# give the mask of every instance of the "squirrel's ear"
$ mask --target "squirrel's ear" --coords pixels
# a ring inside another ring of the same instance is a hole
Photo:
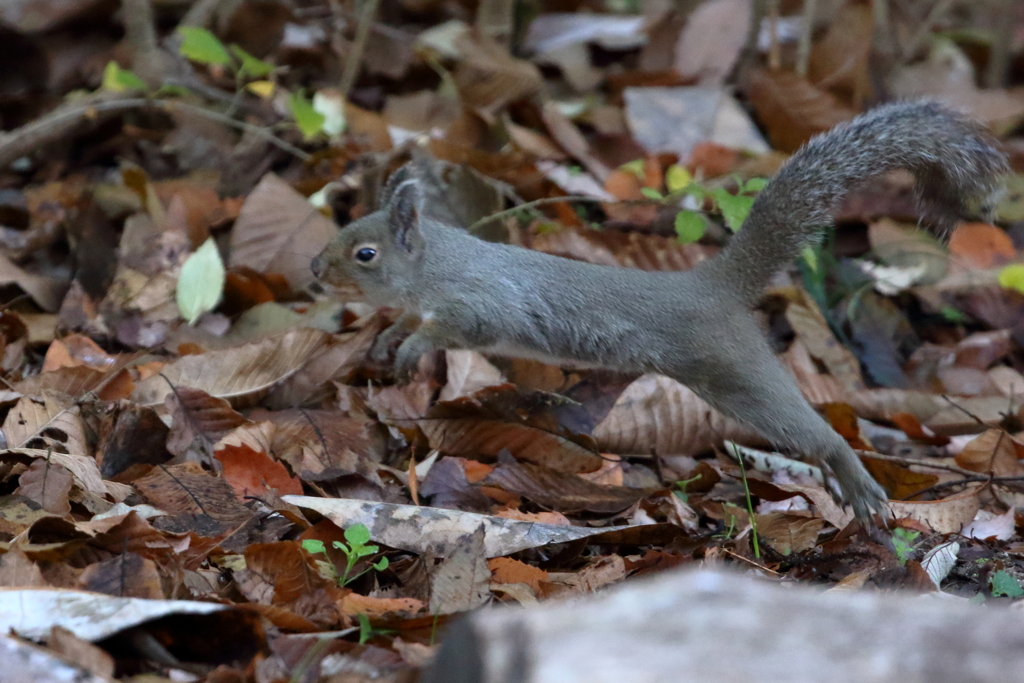
[[[407,180],[396,187],[391,196],[388,208],[388,225],[396,244],[410,252],[422,251],[423,239],[419,227],[418,192],[414,180]]]

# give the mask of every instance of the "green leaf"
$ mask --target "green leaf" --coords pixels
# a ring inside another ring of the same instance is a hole
[[[690,210],[682,210],[676,215],[674,223],[675,228],[680,244],[686,244],[695,242],[702,238],[706,230],[706,221],[702,215]]]
[[[347,541],[353,546],[364,546],[370,539],[370,533],[366,526],[358,522],[345,530],[344,535]]]
[[[1024,264],[1012,264],[1006,266],[999,272],[998,279],[999,285],[1004,288],[1013,290],[1018,292],[1024,294]]]
[[[637,159],[621,165],[619,169],[632,174],[642,181],[645,179],[644,165],[646,161],[643,159]]]
[[[369,619],[367,615],[363,613],[358,613],[357,617],[359,625],[359,644],[362,645],[366,643],[373,635],[373,630]]]
[[[801,252],[801,256],[809,268],[813,273],[817,273],[819,270],[819,261],[817,251],[812,247],[808,246],[803,248]]]
[[[252,78],[257,79],[262,78],[270,74],[275,69],[273,65],[252,55],[236,44],[231,44],[230,49],[231,53],[240,61],[241,65],[238,71],[239,75],[245,78]]]
[[[962,324],[967,322],[967,316],[959,310],[950,306],[943,306],[939,312],[945,320],[955,324]]]
[[[323,115],[315,110],[310,100],[301,93],[291,93],[288,98],[288,107],[295,121],[305,140],[309,140],[316,136],[322,129],[326,119]]]
[[[767,178],[751,178],[742,186],[742,193],[755,193],[759,192],[765,188],[769,182]]]
[[[1004,596],[1012,598],[1018,598],[1024,596],[1024,588],[1017,579],[1005,570],[998,570],[991,575],[990,580],[991,589],[993,597],[999,597]]]
[[[326,549],[324,544],[322,541],[315,539],[306,539],[302,541],[301,547],[307,552],[313,554],[326,554]]]
[[[122,92],[133,89],[140,90],[145,90],[147,87],[144,81],[131,71],[121,68],[116,61],[111,60],[107,64],[104,70],[101,88],[115,92]]]
[[[177,33],[181,36],[182,42],[179,48],[179,53],[188,59],[203,64],[226,66],[231,64],[231,58],[223,43],[212,33],[205,28],[190,26],[182,26],[177,29]]]
[[[382,571],[386,569],[389,565],[389,561],[387,557],[381,557],[380,560],[372,565],[374,570],[378,571]]]
[[[226,278],[225,269],[215,242],[210,237],[183,264],[177,285],[176,300],[182,315],[191,326],[204,314],[214,309],[221,299]]]
[[[921,532],[912,531],[899,527],[893,530],[892,541],[896,557],[901,564],[905,564],[913,551],[914,544]]]
[[[734,232],[739,231],[750,210],[754,201],[753,197],[732,194],[721,188],[717,188],[712,194],[727,225]]]
[[[683,189],[690,185],[693,181],[692,177],[688,170],[684,167],[674,164],[667,169],[665,179],[667,188],[670,193],[674,193]]]
[[[658,201],[662,201],[664,198],[662,194],[657,190],[653,188],[648,187],[644,187],[640,189],[641,194],[648,199]]]

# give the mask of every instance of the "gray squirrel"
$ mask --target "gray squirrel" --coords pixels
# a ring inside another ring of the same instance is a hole
[[[964,200],[985,195],[1007,163],[995,143],[978,125],[932,102],[911,102],[881,106],[812,139],[794,155],[756,199],[742,227],[720,255],[687,272],[651,272],[584,263],[505,244],[489,243],[422,214],[417,183],[397,173],[383,208],[345,226],[312,263],[314,274],[324,283],[335,287],[358,286],[370,304],[403,309],[398,321],[379,336],[371,355],[383,361],[392,345],[411,332],[398,347],[394,366],[401,377],[414,371],[421,355],[439,349],[473,349],[484,353],[632,372],[657,372],[684,383],[719,411],[753,428],[776,446],[792,449],[819,464],[860,520],[870,523],[873,514],[886,512],[884,491],[868,473],[848,443],[815,412],[771,350],[752,311],[769,280],[832,223],[831,212],[852,186],[866,178],[902,168],[915,174],[917,196],[940,224],[948,225],[965,211]]]

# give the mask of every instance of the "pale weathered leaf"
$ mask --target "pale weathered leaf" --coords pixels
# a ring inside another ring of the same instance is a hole
[[[13,448],[31,447],[87,456],[90,452],[77,406],[66,406],[47,395],[42,401],[26,397],[21,398],[8,414],[3,424],[3,433],[7,440],[8,447]]]
[[[526,549],[544,546],[637,527],[621,526],[597,528],[553,525],[436,508],[371,502],[349,499],[330,499],[302,496],[283,496],[283,500],[287,503],[318,512],[344,528],[357,523],[363,523],[371,532],[371,540],[391,547],[422,554],[429,553],[438,557],[448,557],[453,553],[460,539],[483,525],[485,530],[485,553],[488,558],[507,555]]]
[[[159,600],[113,597],[89,592],[60,589],[0,589],[0,633],[15,632],[26,639],[45,640],[53,626],[62,626],[84,640],[97,641],[148,621],[170,615],[202,615],[227,610],[225,606],[215,603],[184,600]]]
[[[485,555],[485,529],[482,523],[474,532],[465,535],[456,542],[452,553],[435,568],[431,580],[430,613],[434,615],[451,614],[468,611],[485,604],[490,595],[489,586],[491,575]]]
[[[177,282],[176,301],[183,317],[191,326],[204,314],[213,310],[220,301],[224,288],[226,273],[215,241],[211,236],[194,253],[189,256],[183,265]]]
[[[137,383],[131,399],[144,406],[153,406],[163,402],[172,385],[199,389],[214,397],[235,399],[263,391],[300,370],[328,336],[323,331],[305,328],[237,347],[186,356],[164,367],[162,372]]]

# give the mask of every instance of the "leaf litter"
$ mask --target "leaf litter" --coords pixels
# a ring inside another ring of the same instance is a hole
[[[693,10],[644,7],[646,14],[575,2],[513,30],[496,3],[481,3],[476,20],[439,2],[385,2],[376,21],[335,2],[282,13],[259,3],[225,4],[216,22],[195,2],[161,6],[156,45],[130,21],[149,0],[114,3],[22,1],[0,7],[1,36],[24,49],[0,87],[0,381],[0,487],[0,647],[12,657],[61,655],[32,678],[51,680],[73,659],[78,677],[128,680],[134,672],[224,680],[326,680],[339,661],[368,673],[357,680],[399,680],[422,668],[436,648],[435,625],[482,605],[577,597],[671,567],[723,563],[782,581],[865,591],[911,587],[1004,603],[1024,595],[1024,541],[1020,536],[1024,306],[1016,174],[990,223],[961,223],[944,242],[922,237],[905,178],[887,177],[859,189],[841,206],[834,241],[777,281],[760,306],[772,342],[810,400],[854,446],[892,499],[893,547],[880,544],[832,500],[819,470],[784,458],[673,380],[655,375],[632,377],[453,350],[432,354],[407,385],[369,351],[398,312],[371,310],[356,292],[320,292],[309,263],[341,226],[377,207],[387,176],[409,159],[423,166],[427,210],[489,238],[596,264],[684,271],[715,255],[779,160],[815,134],[852,117],[877,95],[869,64],[888,59],[886,88],[894,95],[935,97],[966,109],[1005,137],[1015,170],[1021,169],[1020,139],[1008,135],[1024,118],[1018,72],[976,86],[988,60],[968,38],[971,19],[939,7],[927,21],[900,7],[889,17],[902,43],[882,50],[867,8],[850,2],[812,23],[800,48],[801,15],[765,20],[762,41],[751,46],[746,3],[716,0]],[[366,551],[339,581],[364,530]],[[515,205],[519,209],[485,225],[478,220]],[[85,15],[92,22],[73,35],[65,30]],[[133,639],[127,655],[108,638]]]

